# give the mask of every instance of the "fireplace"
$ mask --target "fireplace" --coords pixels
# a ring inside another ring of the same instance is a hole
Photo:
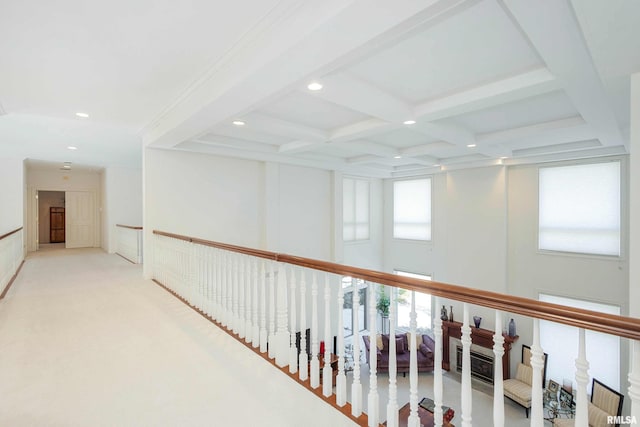
[[[489,384],[494,384],[494,361],[493,357],[471,350],[470,352],[471,368],[471,376]],[[456,346],[456,368],[457,372],[462,372],[462,346]]]

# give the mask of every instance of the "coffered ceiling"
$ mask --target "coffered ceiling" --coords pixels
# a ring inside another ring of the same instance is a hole
[[[590,157],[629,153],[629,75],[640,70],[640,2],[633,0],[466,0],[337,1],[251,0],[220,2],[159,3],[148,0],[110,2],[91,6],[77,0],[58,2],[12,2],[0,19],[0,100],[6,114],[0,118],[0,153],[54,161],[70,160],[103,167],[141,164],[140,143],[152,148],[190,151],[339,170],[358,175],[389,177],[435,172],[448,169]],[[91,113],[87,120],[73,116],[79,110]],[[310,82],[321,83],[322,90],[308,90]],[[65,152],[66,144],[79,146],[75,153]]]

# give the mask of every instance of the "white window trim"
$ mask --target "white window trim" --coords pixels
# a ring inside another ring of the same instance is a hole
[[[434,225],[433,204],[434,193],[433,189],[434,179],[433,175],[425,175],[421,176],[405,177],[391,180],[391,223],[390,229],[391,237],[394,240],[405,242],[410,242],[423,245],[432,243],[434,239]],[[431,220],[430,225],[431,229],[430,232],[431,236],[430,239],[421,239],[399,238],[394,236],[395,220],[395,208],[394,204],[395,194],[395,182],[423,180],[424,179],[429,179],[430,195],[430,208]]]
[[[540,255],[569,257],[616,262],[626,261],[628,257],[628,215],[626,207],[629,202],[628,179],[628,162],[627,157],[619,156],[610,156],[608,157],[597,158],[582,160],[571,160],[538,165],[536,168],[537,179],[536,180],[536,204],[535,208],[536,222],[535,240],[536,244],[536,248],[535,252]],[[609,162],[620,162],[620,255],[613,255],[597,254],[554,250],[544,249],[540,249],[539,244],[540,234],[540,179],[540,169],[550,167],[557,167],[606,163]]]

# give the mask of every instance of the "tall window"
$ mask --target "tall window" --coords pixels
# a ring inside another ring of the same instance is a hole
[[[545,250],[592,254],[620,256],[620,225],[621,221],[620,192],[620,161],[613,162],[555,167],[545,167],[539,169],[539,248]]]
[[[369,181],[364,179],[344,178],[343,181],[343,241],[365,240],[369,239]]]
[[[424,179],[395,181],[393,188],[393,237],[400,239],[425,240],[431,240],[431,179],[428,178]]]
[[[344,336],[347,337],[353,335],[353,321],[354,317],[353,302],[353,293],[355,289],[359,292],[359,305],[356,312],[358,317],[358,327],[359,331],[367,330],[367,317],[365,308],[367,303],[367,283],[363,280],[345,276],[342,279],[342,285],[344,294],[343,311],[343,318]]]
[[[431,295],[419,292],[415,292],[417,329],[418,333],[424,333],[431,329],[432,324],[431,313]],[[403,289],[398,289],[397,308],[397,328],[401,331],[410,331],[411,298],[411,291]],[[395,270],[394,273],[400,276],[416,278],[426,280],[431,280],[431,276],[424,275]]]
[[[547,367],[547,378],[562,384],[563,379],[574,381],[575,375],[575,360],[578,349],[578,329],[567,325],[541,320],[540,325],[540,335],[541,345],[545,352],[548,353],[550,362]],[[587,357],[589,361],[589,375],[596,378],[614,389],[619,390],[620,370],[620,338],[613,335],[587,330],[585,334]],[[552,303],[611,314],[620,315],[620,308],[616,306],[575,299],[544,294],[539,294],[539,300]]]

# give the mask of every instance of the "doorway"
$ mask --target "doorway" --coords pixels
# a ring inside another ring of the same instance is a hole
[[[66,199],[64,191],[38,191],[38,228],[39,242],[40,246],[44,245],[63,244],[66,240],[65,213],[65,209]]]

